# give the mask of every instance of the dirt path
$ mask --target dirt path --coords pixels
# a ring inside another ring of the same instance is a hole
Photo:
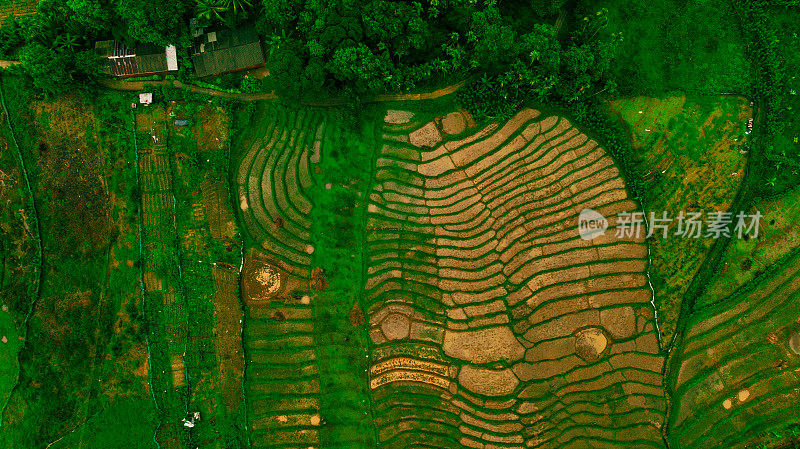
[[[138,91],[144,89],[146,85],[165,86],[172,86],[185,89],[191,92],[201,93],[222,98],[233,98],[248,102],[274,100],[278,98],[274,93],[231,93],[184,83],[177,80],[139,81],[128,81],[117,79],[102,79],[99,84],[111,89],[129,91]],[[411,94],[384,94],[365,98],[364,103],[402,101],[414,101],[435,99],[453,93],[463,85],[465,81],[461,81],[455,84],[430,92]],[[306,106],[333,106],[345,104],[349,101],[342,98],[330,98],[326,100],[301,102]]]

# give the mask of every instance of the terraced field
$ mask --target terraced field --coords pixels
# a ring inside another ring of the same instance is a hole
[[[299,303],[285,305],[279,308],[266,308],[251,312],[249,323],[246,329],[248,363],[246,375],[248,379],[247,392],[251,402],[251,439],[253,447],[265,447],[295,445],[302,447],[319,445],[319,436],[317,428],[320,424],[319,405],[319,387],[313,342],[313,327],[310,323],[311,311],[308,306]]]
[[[800,255],[796,252],[786,263],[773,266],[771,271],[717,306],[700,311],[692,317],[678,357],[680,361],[669,381],[674,393],[668,428],[671,447],[692,448],[721,447],[787,447],[772,438],[788,425],[798,425],[798,405],[800,401],[800,391],[797,387],[800,356]]]
[[[311,224],[308,217],[312,206],[307,193],[311,186],[309,162],[315,159],[313,152],[319,149],[320,140],[324,127],[321,116],[310,109],[289,112],[282,108],[277,118],[269,122],[270,128],[251,141],[239,166],[238,176],[240,209],[245,231],[264,251],[278,268],[294,276],[305,278],[309,276],[311,259],[314,249],[309,243]]]
[[[314,342],[314,326],[310,304],[310,296],[293,297],[289,296],[277,297],[278,292],[268,288],[247,288],[247,281],[252,277],[258,278],[271,269],[256,256],[249,258],[243,274],[245,285],[245,298],[263,298],[267,296],[273,301],[260,301],[250,306],[244,332],[246,367],[246,392],[249,404],[248,413],[252,447],[310,447],[319,445],[318,427],[321,421],[319,403],[320,389]]]
[[[464,131],[467,120],[456,113],[425,123],[415,121],[412,113],[389,112],[368,207],[366,303],[373,347],[369,383],[373,391],[375,419],[382,447],[588,447],[662,447],[660,432],[666,408],[661,378],[662,367],[646,276],[646,249],[641,238],[616,238],[612,230],[590,242],[579,238],[577,216],[586,207],[604,213],[613,229],[621,212],[636,211],[617,169],[601,147],[564,120],[525,109],[502,126],[492,124],[478,131]]]
[[[321,116],[312,110],[289,111],[281,109],[266,129],[258,130],[243,155],[238,174],[240,213],[248,238],[259,247],[246,257],[242,273],[242,290],[247,309],[243,338],[245,355],[245,391],[248,403],[248,420],[252,447],[317,447],[320,443],[320,382],[316,359],[315,334],[311,296],[304,293],[310,289],[312,253],[309,190],[312,186],[309,163],[319,158],[312,153],[319,150],[323,127]]]

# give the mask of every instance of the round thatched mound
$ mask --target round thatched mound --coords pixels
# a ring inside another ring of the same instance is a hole
[[[285,275],[276,268],[265,261],[254,257],[246,257],[241,277],[242,287],[242,291],[245,301],[254,302],[268,301],[280,295],[286,288],[286,282]]]
[[[258,270],[255,276],[256,281],[263,289],[264,293],[269,294],[275,294],[280,290],[282,282],[280,274],[273,268],[265,265]]]

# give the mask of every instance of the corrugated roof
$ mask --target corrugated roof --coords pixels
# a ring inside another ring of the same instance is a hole
[[[162,73],[177,69],[177,61],[169,61],[168,56],[168,50],[163,47],[152,45],[139,45],[134,49],[113,41],[102,41],[95,44],[96,53],[106,59],[106,65],[110,74],[121,77],[126,77]]]
[[[263,50],[255,28],[249,27],[235,30],[222,30],[214,31],[201,35],[195,41],[192,47],[192,59],[197,77],[204,77],[243,69],[263,66],[265,62]]]

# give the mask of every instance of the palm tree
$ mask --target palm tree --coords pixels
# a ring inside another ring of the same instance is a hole
[[[226,0],[227,8],[231,11],[236,15],[242,12],[247,8],[252,6],[251,0]]]
[[[68,50],[72,50],[78,47],[78,41],[77,37],[69,33],[59,35],[55,40],[54,45],[57,48],[62,48]]]
[[[223,21],[222,14],[227,11],[228,7],[225,2],[225,0],[197,0],[197,7],[196,5],[198,19],[210,21],[215,20]]]

